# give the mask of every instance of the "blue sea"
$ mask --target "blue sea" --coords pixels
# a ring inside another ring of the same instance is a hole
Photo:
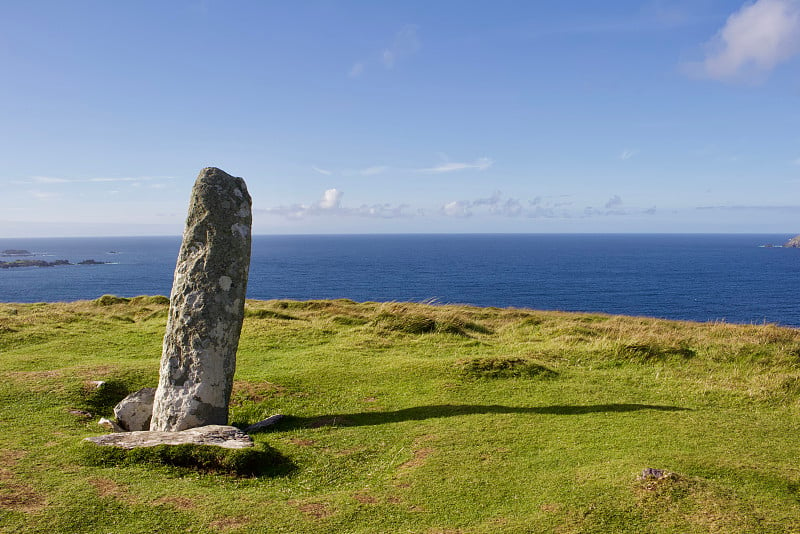
[[[255,299],[314,299],[347,298],[359,301],[429,301],[487,306],[612,313],[698,321],[725,321],[735,323],[773,323],[800,328],[800,249],[769,248],[762,245],[784,243],[791,235],[720,234],[708,235],[623,234],[601,235],[555,234],[465,235],[439,235],[254,236],[248,296]],[[78,261],[92,259],[110,264],[0,269],[0,302],[67,301],[96,298],[106,293],[129,297],[144,294],[169,295],[180,237],[118,237],[108,238],[0,239],[0,249],[26,249],[38,255],[34,259]]]

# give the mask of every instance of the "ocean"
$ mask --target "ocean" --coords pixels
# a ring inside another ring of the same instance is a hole
[[[800,328],[800,304],[795,301],[800,291],[800,249],[770,248],[762,245],[783,243],[792,235],[722,234],[700,235],[634,234],[460,234],[432,235],[254,236],[248,294],[253,299],[323,299],[346,298],[358,301],[427,301],[488,306],[610,313],[698,321],[724,321],[734,323],[773,323]],[[90,258],[110,264],[0,269],[0,302],[45,302],[93,299],[107,293],[122,296],[169,294],[180,237],[118,237],[106,238],[0,239],[0,249],[26,249],[37,255],[29,259],[82,261]]]

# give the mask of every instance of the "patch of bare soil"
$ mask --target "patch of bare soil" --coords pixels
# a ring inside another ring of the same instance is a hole
[[[127,503],[134,503],[136,500],[134,496],[130,494],[127,488],[108,478],[102,477],[96,477],[88,479],[89,484],[95,488],[99,496],[104,497],[111,497],[119,501]]]
[[[46,503],[44,496],[36,491],[28,484],[18,481],[14,473],[6,469],[0,468],[0,509],[2,509],[25,512],[32,512],[40,509],[44,507]],[[21,456],[17,456],[5,454],[9,459],[9,463],[12,464]],[[5,453],[17,451],[1,451]]]
[[[324,503],[313,503],[294,501],[289,501],[289,504],[296,507],[300,511],[306,515],[314,519],[323,519],[333,515],[334,511],[329,506]]]
[[[295,445],[302,446],[310,446],[314,444],[315,442],[314,440],[308,439],[297,438],[293,438],[289,440],[289,442]]]
[[[9,449],[0,450],[0,464],[7,467],[11,467],[16,464],[18,460],[25,456],[27,453],[24,451]]]
[[[426,459],[434,452],[434,449],[426,447],[427,448],[421,448],[414,451],[414,456],[409,460],[405,462],[398,467],[399,470],[404,470],[409,469],[420,466],[424,464]]]
[[[28,485],[20,483],[4,483],[0,485],[0,509],[4,509],[25,512],[33,512],[42,509],[45,505],[45,498],[40,494],[35,491]]]
[[[271,398],[277,397],[285,394],[286,389],[282,386],[268,382],[251,382],[239,380],[234,381],[230,402],[231,406],[238,406],[246,402],[259,403]]]
[[[398,471],[400,472],[420,466],[424,464],[426,459],[436,450],[431,447],[424,447],[421,445],[432,440],[437,436],[431,435],[422,435],[414,439],[413,446],[414,448],[413,457],[409,460],[398,466]]]
[[[354,499],[360,503],[365,504],[376,504],[379,502],[377,498],[373,496],[369,495],[365,493],[357,493],[353,495]]]
[[[364,451],[366,447],[349,447],[351,448],[347,448],[339,450],[335,452],[335,455],[340,457],[342,456],[346,456],[360,452]]]
[[[55,378],[63,376],[62,370],[47,370],[45,371],[10,371],[3,374],[7,377],[23,382],[31,382],[49,378]]]

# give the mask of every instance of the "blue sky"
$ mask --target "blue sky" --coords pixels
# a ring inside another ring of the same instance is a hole
[[[800,232],[800,0],[678,0],[534,2],[200,1],[145,2],[31,1],[0,4],[0,237],[181,234],[192,181],[203,166],[217,166],[246,180],[254,200],[254,233],[559,232]]]

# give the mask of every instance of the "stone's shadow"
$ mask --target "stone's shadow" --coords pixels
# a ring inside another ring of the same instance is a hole
[[[101,446],[94,443],[83,441],[80,449],[83,462],[87,465],[103,467],[130,466],[136,465],[149,466],[166,466],[190,472],[199,472],[240,477],[278,477],[289,476],[299,468],[292,460],[266,444],[257,444],[253,447],[234,449],[205,444],[186,443],[177,445],[169,445],[165,444],[147,447],[136,447],[129,449],[113,446]]]
[[[298,470],[298,466],[292,460],[273,449],[266,451],[254,462],[253,469],[249,474],[250,476],[268,478],[285,477],[291,475]]]
[[[258,432],[267,432],[327,426],[367,426],[399,422],[468,415],[493,414],[533,414],[556,415],[576,415],[609,412],[629,412],[646,410],[663,411],[685,411],[690,409],[681,407],[641,404],[599,404],[597,405],[558,405],[535,407],[517,407],[498,405],[433,405],[408,408],[385,412],[368,412],[341,414],[333,414],[310,417],[286,416],[273,426],[266,428]]]

